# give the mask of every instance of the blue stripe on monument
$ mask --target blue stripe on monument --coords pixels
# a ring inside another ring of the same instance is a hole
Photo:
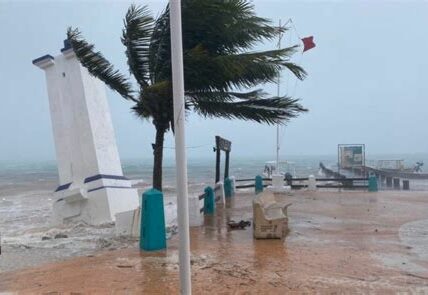
[[[101,179],[108,179],[125,180],[130,180],[124,176],[113,175],[109,175],[99,174],[89,177],[85,178],[84,183],[87,183]]]
[[[58,187],[55,191],[56,192],[67,189],[70,187],[71,183],[72,182],[65,184]]]
[[[51,55],[47,54],[48,55],[45,55],[36,59],[35,59],[31,62],[34,64],[36,64],[46,59],[49,59],[54,60],[54,59]]]
[[[88,190],[88,193],[91,192],[102,189],[107,188],[114,188],[129,189],[133,189],[132,187],[116,186],[100,186],[102,187],[98,187],[93,189]]]
[[[63,43],[64,43],[64,47],[59,51],[63,52],[66,51],[70,49],[72,49],[72,47],[70,41],[67,39],[65,39]]]

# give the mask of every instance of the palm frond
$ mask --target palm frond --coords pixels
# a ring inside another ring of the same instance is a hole
[[[150,64],[150,68],[152,72],[152,84],[162,80],[171,79],[171,65],[170,36],[169,13],[169,7],[167,6],[164,12],[157,19],[154,25],[152,36],[150,43],[150,51],[149,56]]]
[[[205,1],[195,0],[184,0],[182,5],[183,23],[183,40],[184,48],[192,48],[200,44],[213,53],[220,54],[241,52],[246,49],[252,48],[255,43],[264,39],[271,39],[276,37],[278,33],[278,29],[270,24],[272,23],[267,19],[256,16],[253,4],[249,1],[243,0],[230,0],[226,1],[220,0]],[[197,11],[197,17],[194,16]]]
[[[130,71],[134,76],[139,84],[143,86],[148,86],[150,81],[149,49],[154,25],[154,20],[146,6],[139,6],[131,5],[124,20],[124,27],[121,40],[123,45],[126,47],[126,52],[127,60]]]
[[[291,56],[297,51],[298,45],[293,46],[280,49],[258,52],[243,53],[235,55],[226,55],[217,57],[218,62],[226,66],[231,67],[237,66],[238,73],[243,71],[245,76],[245,71],[249,69],[249,73],[253,72],[251,68],[252,66],[256,67],[260,67],[260,79],[271,82],[273,78],[278,75],[281,70],[286,69],[292,72],[298,79],[303,80],[307,74],[303,68],[291,62],[290,61]],[[270,71],[268,70],[276,69],[277,72],[275,76],[269,76]],[[268,69],[267,73],[261,69]]]
[[[78,29],[68,28],[67,35],[69,41],[78,59],[84,67],[88,70],[90,74],[102,80],[108,87],[117,92],[123,97],[128,100],[137,101],[133,96],[132,86],[128,79],[117,70],[115,70],[112,64],[99,52],[94,52],[94,45],[90,44],[83,39]]]
[[[253,100],[265,98],[266,94],[262,89],[257,89],[249,92],[237,92],[229,91],[231,92],[221,91],[186,91],[186,96],[193,100],[201,99],[205,101],[220,102],[233,102],[237,100]]]
[[[289,97],[275,97],[266,99],[253,100],[238,102],[215,102],[201,99],[192,101],[192,105],[195,111],[205,117],[221,117],[229,119],[237,119],[254,121],[259,123],[276,124],[282,124],[293,118],[297,117],[300,113],[308,111],[300,104],[298,99],[293,99]]]
[[[304,69],[290,61],[290,57],[295,51],[297,46],[282,49],[259,52],[221,55],[212,55],[205,49],[201,46],[196,47],[187,51],[184,57],[186,89],[192,90],[197,89],[213,90],[214,89],[225,91],[234,87],[252,87],[260,83],[274,82],[282,69],[289,69],[297,78],[302,79],[307,75]]]

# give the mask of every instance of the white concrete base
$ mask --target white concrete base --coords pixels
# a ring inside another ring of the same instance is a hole
[[[286,193],[291,192],[291,187],[289,186],[276,187],[272,186],[268,186],[267,188],[266,186],[266,190],[274,193]]]
[[[279,174],[276,174],[272,175],[272,186],[275,187],[280,188],[284,186],[284,176]]]
[[[217,199],[219,200],[214,202],[224,205],[225,203],[225,197],[224,186],[223,182],[219,181],[220,182],[217,182],[214,188],[214,196],[216,201]]]
[[[201,214],[200,210],[204,205],[204,200],[199,200],[199,198],[196,194],[196,196],[189,196],[189,226],[193,227],[195,226],[199,226],[203,224],[203,211]]]
[[[236,192],[236,178],[233,176],[230,177],[230,178],[232,185],[233,192],[237,193]]]
[[[63,195],[63,200],[64,198],[65,202],[70,203],[78,201],[82,201],[87,199],[87,191],[83,189],[79,188],[74,188],[76,189],[70,189],[66,191]]]
[[[316,189],[316,178],[312,175],[311,174],[308,178],[308,190],[313,191],[317,190]]]
[[[115,215],[121,212],[133,210],[139,207],[139,203],[137,190],[133,188],[124,188],[104,187],[95,190],[82,193],[82,195],[86,195],[86,198],[80,198],[74,197],[72,202],[67,201],[68,197],[79,195],[73,190],[67,190],[57,193],[58,198],[53,207],[53,220],[55,224],[60,224],[69,221],[76,221],[80,220],[93,225],[111,222],[115,221]]]
[[[116,235],[122,235],[126,236],[139,237],[140,235],[141,213],[140,208],[136,208],[138,209],[117,213],[115,216],[116,222],[115,220],[115,225]]]
[[[286,193],[291,191],[291,187],[289,186],[284,185],[284,177],[283,175],[275,174],[273,175],[272,176],[272,185],[267,187],[266,190],[271,192],[278,193]]]

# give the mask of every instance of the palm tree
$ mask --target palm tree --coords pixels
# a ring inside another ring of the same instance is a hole
[[[296,52],[297,46],[277,50],[261,51],[253,51],[253,46],[264,39],[273,40],[282,29],[271,25],[270,21],[256,16],[252,5],[246,0],[182,0],[184,71],[186,103],[186,112],[193,111],[205,117],[218,117],[247,120],[270,124],[282,124],[308,110],[299,105],[299,100],[288,97],[270,97],[260,89],[253,90],[258,84],[274,82],[282,69],[290,70],[298,79],[302,79],[307,75],[301,67],[290,62],[291,55]],[[154,154],[153,187],[162,190],[162,167],[164,134],[170,130],[174,131],[170,46],[169,7],[155,20],[145,6],[131,5],[125,17],[122,38],[130,74],[133,79],[119,72],[101,53],[94,50],[94,46],[85,41],[78,29],[69,28],[67,34],[70,43],[82,65],[88,69],[89,73],[102,80],[109,87],[126,99],[135,103],[132,109],[141,118],[151,120],[156,130],[155,142],[152,146]]]

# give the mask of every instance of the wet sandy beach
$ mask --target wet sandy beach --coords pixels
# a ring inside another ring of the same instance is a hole
[[[307,293],[365,293],[388,294],[400,292],[428,294],[428,192],[312,192],[298,191],[285,198],[294,204],[289,208],[289,220],[290,232],[285,240],[253,240],[251,228],[229,231],[226,225],[227,220],[248,220],[252,218],[251,194],[239,194],[223,209],[219,207],[215,216],[205,217],[204,226],[191,229],[192,271],[193,294],[262,294]],[[96,254],[19,271],[2,273],[0,279],[0,292],[43,293],[153,294],[178,294],[178,236],[174,236],[168,243],[168,250],[159,252],[141,252],[135,248],[100,252]]]

